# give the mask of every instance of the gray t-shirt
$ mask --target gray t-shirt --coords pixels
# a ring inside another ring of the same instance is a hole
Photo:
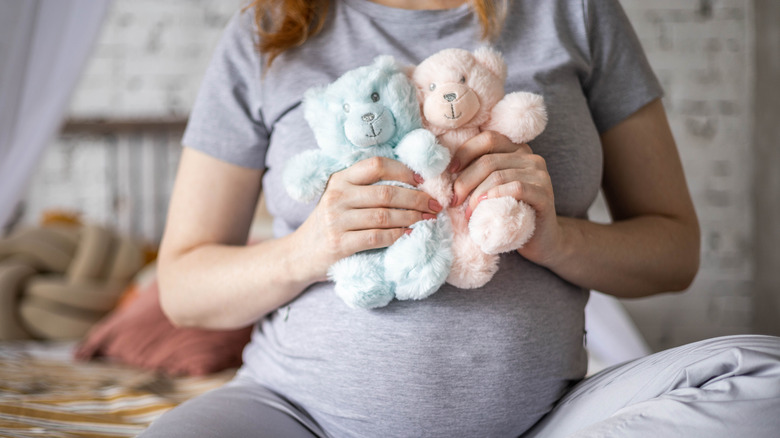
[[[491,282],[477,290],[459,290],[446,284],[434,295],[422,301],[392,301],[388,306],[370,311],[350,309],[334,294],[331,283],[315,283],[291,303],[261,320],[244,355],[244,373],[305,409],[333,437],[389,437],[518,436],[545,414],[568,387],[586,373],[583,311],[589,293],[514,253],[501,256],[500,269]],[[333,1],[323,31],[300,47],[283,53],[266,72],[264,57],[257,55],[251,12],[239,13],[228,27],[206,75],[184,137],[184,145],[241,166],[267,169],[262,180],[268,208],[275,218],[274,232],[277,237],[294,231],[310,213],[315,204],[304,205],[289,199],[282,185],[281,172],[289,157],[317,145],[302,115],[300,103],[303,92],[312,86],[330,83],[347,70],[370,63],[375,56],[386,53],[412,65],[441,49],[455,47],[473,50],[481,45],[478,20],[467,6],[443,11],[398,10],[362,0]],[[507,92],[528,91],[543,94],[549,111],[549,126],[530,146],[547,161],[554,188],[557,214],[584,218],[599,189],[602,175],[602,153],[599,135],[663,93],[617,0],[512,0],[502,35],[493,45],[504,54],[508,64]]]

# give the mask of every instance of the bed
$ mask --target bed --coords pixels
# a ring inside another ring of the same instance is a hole
[[[199,377],[172,377],[135,367],[101,360],[77,361],[73,358],[74,342],[5,341],[0,344],[0,437],[130,437],[138,434],[157,417],[185,400],[224,384],[235,374],[235,368]]]

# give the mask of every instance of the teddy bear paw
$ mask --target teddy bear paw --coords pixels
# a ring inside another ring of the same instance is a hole
[[[449,164],[451,157],[449,150],[442,146],[438,143],[434,134],[425,129],[415,129],[406,135],[395,148],[395,153],[403,163],[422,176],[426,180],[437,176],[444,172]]]
[[[502,197],[482,201],[473,212],[469,222],[469,233],[471,237],[486,254],[497,254],[521,248],[532,236],[535,226],[535,211],[526,203],[510,197]]]

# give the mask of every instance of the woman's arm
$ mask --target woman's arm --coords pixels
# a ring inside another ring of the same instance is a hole
[[[159,256],[159,276],[162,308],[176,325],[210,328],[234,328],[248,325],[293,299],[312,283],[326,279],[328,267],[338,260],[359,251],[389,246],[406,231],[408,226],[442,209],[423,192],[390,186],[372,186],[378,180],[396,180],[415,185],[414,174],[398,161],[380,158],[366,160],[333,175],[318,205],[303,225],[290,235],[249,246],[245,245],[261,187],[262,171],[235,166],[189,148],[184,148],[170,204],[168,218]]]
[[[162,308],[176,325],[216,328],[234,328],[248,325],[261,315],[289,300],[312,280],[312,273],[300,269],[306,264],[296,263],[297,252],[291,248],[291,238],[274,240],[251,246],[245,246],[260,191],[262,171],[245,168],[226,163],[195,150],[184,147],[172,195],[166,227],[159,254],[159,275]],[[283,253],[287,255],[273,263],[272,254]],[[257,293],[265,289],[273,293]]]
[[[531,152],[527,145],[513,145],[505,138],[493,133],[466,143],[456,154],[456,158],[466,166],[455,185],[455,194],[461,199],[474,190],[469,207],[474,208],[485,193],[489,198],[508,195],[527,202],[537,210],[537,226],[534,237],[519,252],[524,257],[549,269],[573,284],[621,297],[639,297],[667,291],[681,291],[689,286],[698,270],[699,256],[699,226],[683,173],[678,153],[660,100],[655,100],[603,134],[604,168],[603,188],[614,222],[606,225],[555,215],[552,187],[544,160]]]
[[[580,281],[586,287],[621,297],[638,297],[666,291],[682,291],[690,285],[698,271],[700,248],[700,232],[697,216],[688,190],[679,156],[661,101],[656,100],[602,135],[604,162],[603,190],[614,222],[610,226],[561,218],[560,223],[564,232],[563,247],[557,260],[550,262],[554,270],[567,279]]]

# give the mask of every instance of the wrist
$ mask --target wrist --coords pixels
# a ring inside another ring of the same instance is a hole
[[[558,227],[558,231],[551,240],[548,255],[540,264],[554,272],[558,272],[565,266],[569,265],[576,252],[577,242],[579,241],[580,231],[576,225],[577,219],[558,216],[556,219]]]
[[[313,250],[313,242],[305,234],[302,230],[303,226],[294,232],[286,236],[279,239],[283,247],[281,254],[284,261],[284,271],[288,279],[293,283],[305,288],[314,283],[327,280],[327,273],[328,267],[325,263],[321,262]]]

